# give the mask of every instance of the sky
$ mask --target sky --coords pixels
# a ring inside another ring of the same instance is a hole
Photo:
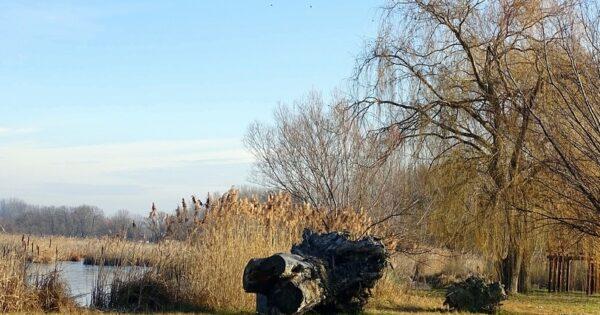
[[[279,103],[291,103],[311,90],[330,91],[348,84],[355,61],[367,40],[376,35],[380,1],[107,1],[100,1],[0,1],[0,198],[18,198],[34,204],[53,205],[95,205],[110,213],[123,208],[135,213],[145,213],[154,201],[163,210],[172,210],[180,198],[226,190],[230,187],[251,184],[249,171],[253,159],[241,143],[248,124],[255,120],[268,121]]]

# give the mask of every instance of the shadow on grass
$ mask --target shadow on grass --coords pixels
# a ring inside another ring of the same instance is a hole
[[[446,309],[440,308],[430,308],[414,306],[406,305],[394,307],[393,306],[379,307],[373,309],[367,309],[360,313],[365,315],[377,313],[383,313],[390,312],[397,313],[395,312],[414,313],[435,313],[437,314],[450,312]],[[242,311],[238,312],[216,311],[206,311],[211,314],[234,315],[252,315],[257,314],[254,312],[244,312]],[[305,314],[319,314],[311,311]]]
[[[395,305],[393,306],[380,306],[371,310],[373,311],[384,312],[388,311],[389,312],[395,312],[416,313],[446,313],[450,312],[449,310],[441,307],[435,308],[437,307],[425,307],[413,305]],[[373,313],[368,310],[364,313],[366,314]]]

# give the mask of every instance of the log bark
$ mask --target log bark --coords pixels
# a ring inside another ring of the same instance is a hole
[[[312,310],[319,312],[358,312],[365,305],[370,295],[370,290],[382,276],[387,260],[387,254],[382,243],[371,236],[352,241],[348,234],[334,232],[321,234],[306,230],[303,234],[303,242],[292,247],[291,254],[279,253],[269,257],[250,260],[244,270],[243,283],[246,292],[257,293],[257,312],[261,314],[299,314]]]
[[[323,300],[325,289],[321,281],[323,267],[318,261],[307,259],[299,255],[280,253],[266,258],[250,260],[245,269],[243,279],[244,291],[257,293],[257,311],[262,314],[286,314],[301,313],[312,308]]]

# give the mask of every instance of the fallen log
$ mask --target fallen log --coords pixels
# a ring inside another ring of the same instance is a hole
[[[356,240],[351,240],[348,234],[336,232],[320,234],[305,229],[302,242],[293,246],[290,253],[279,253],[269,257],[253,259],[249,261],[244,271],[243,284],[245,291],[257,294],[257,312],[261,314],[299,314],[312,310],[320,312],[358,312],[364,307],[370,295],[370,291],[381,277],[387,261],[387,254],[381,241],[369,236]]]
[[[257,298],[257,309],[258,313],[272,314],[268,310],[269,308],[276,309],[285,314],[297,313],[302,310],[311,308],[320,303],[323,299],[324,288],[321,281],[322,269],[320,262],[307,260],[301,256],[292,254],[280,253],[266,258],[250,260],[245,269],[243,283],[245,291],[263,295]]]

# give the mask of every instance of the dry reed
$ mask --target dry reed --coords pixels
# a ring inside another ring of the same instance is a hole
[[[3,256],[0,262],[0,313],[23,312],[29,313],[40,312],[63,312],[72,311],[76,309],[74,301],[70,298],[67,286],[63,283],[57,271],[42,275],[38,275],[34,281],[28,281],[27,264],[27,257],[23,251],[15,250],[3,252]]]
[[[57,261],[80,261],[85,260],[89,264],[96,264],[102,261],[108,265],[116,264],[131,265],[149,265],[152,263],[151,258],[156,256],[151,253],[156,248],[155,244],[128,241],[118,238],[105,237],[101,238],[80,238],[55,236],[49,237],[40,237],[29,235],[0,234],[0,252],[19,251],[23,253],[29,262],[42,263],[49,263]]]
[[[319,231],[336,230],[348,231],[355,236],[372,233],[386,232],[379,226],[366,230],[371,224],[371,220],[365,212],[346,209],[332,212],[303,205],[293,204],[289,195],[281,194],[270,196],[267,201],[261,202],[254,198],[240,198],[235,190],[231,190],[220,199],[203,204],[203,211],[198,211],[199,202],[194,202],[195,212],[188,212],[184,203],[173,216],[166,216],[162,222],[155,222],[156,226],[166,225],[167,238],[159,243],[156,248],[153,268],[145,278],[150,286],[156,287],[158,281],[163,291],[168,291],[168,296],[176,297],[174,303],[198,310],[221,311],[252,311],[255,306],[255,296],[243,291],[241,277],[245,265],[251,258],[268,256],[274,253],[289,251],[292,244],[299,241],[304,228],[308,228]],[[109,299],[114,300],[126,301],[134,306],[142,304],[139,299],[134,304],[129,297],[120,296]],[[173,240],[186,233],[189,237],[184,242]],[[136,277],[131,282],[139,286],[140,277]],[[123,309],[126,305],[113,305],[114,308]],[[387,285],[391,288],[395,282],[389,281]],[[173,309],[168,305],[161,305],[165,309]],[[395,247],[391,238],[387,243]]]

